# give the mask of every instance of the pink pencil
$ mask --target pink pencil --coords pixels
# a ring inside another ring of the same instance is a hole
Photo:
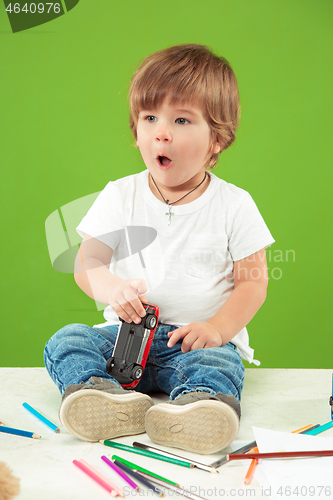
[[[114,490],[121,496],[124,496],[122,489],[119,487],[109,479],[102,474],[96,469],[94,468],[84,460],[80,458],[79,462],[81,463],[89,469],[95,474],[100,477],[100,479],[107,482],[110,486]]]
[[[92,471],[90,467],[86,467],[86,465],[81,461],[73,460],[73,464],[77,466],[79,468],[92,479],[105,489],[113,496],[118,496],[118,494],[114,489],[109,483],[109,481],[105,478],[102,479],[99,474],[96,474],[96,471]]]

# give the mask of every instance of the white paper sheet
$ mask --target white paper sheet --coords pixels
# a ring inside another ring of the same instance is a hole
[[[333,500],[333,457],[315,457],[317,458],[277,459],[261,460],[256,469],[254,478],[261,484],[264,494],[275,500],[299,500],[306,499]],[[253,427],[254,435],[260,452],[299,451],[333,450],[333,438],[329,438],[273,431]]]

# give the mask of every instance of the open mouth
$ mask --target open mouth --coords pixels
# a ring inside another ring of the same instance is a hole
[[[160,165],[165,167],[170,165],[170,164],[172,160],[169,158],[168,157],[159,155],[157,158]]]

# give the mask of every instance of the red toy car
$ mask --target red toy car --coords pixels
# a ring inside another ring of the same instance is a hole
[[[107,362],[106,367],[107,373],[113,376],[123,387],[132,389],[137,385],[143,374],[151,345],[158,324],[159,312],[159,308],[155,305],[142,303],[146,311],[146,315],[139,324],[125,322],[120,318],[122,322],[117,337],[112,356]]]

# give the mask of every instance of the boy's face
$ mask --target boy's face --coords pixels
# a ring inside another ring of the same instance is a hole
[[[190,104],[171,104],[165,100],[158,109],[152,109],[144,110],[139,113],[137,128],[137,143],[146,166],[154,178],[162,187],[169,188],[184,186],[191,187],[202,180],[208,160],[212,153],[217,153],[221,149],[218,143],[213,144],[211,130],[200,107]]]

